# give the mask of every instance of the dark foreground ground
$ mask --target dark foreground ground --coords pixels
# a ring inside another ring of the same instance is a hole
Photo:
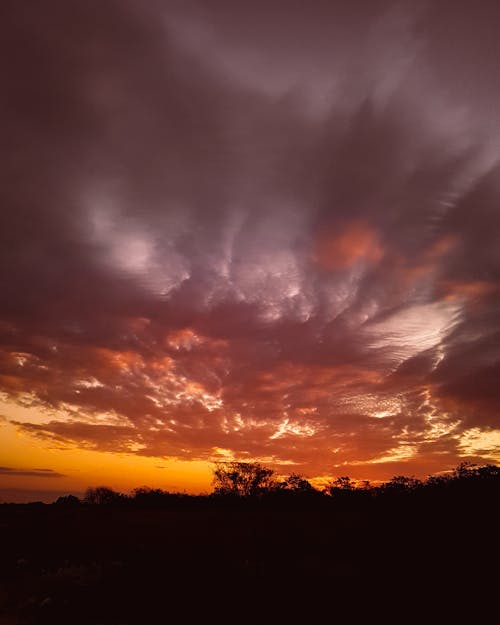
[[[181,503],[160,510],[126,506],[0,505],[0,624],[17,625],[46,624],[107,625],[208,622],[401,623],[498,623],[499,613],[498,488],[478,492],[406,494],[382,498],[358,497],[298,497],[279,502],[210,500]]]

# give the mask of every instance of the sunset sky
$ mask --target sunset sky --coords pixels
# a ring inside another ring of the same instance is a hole
[[[400,474],[422,477],[452,468],[461,462],[496,463],[500,458],[500,9],[499,0],[352,0],[346,1],[252,0],[2,0],[0,8],[1,121],[0,294],[0,501],[52,500],[58,495],[102,484],[124,491],[143,485],[188,492],[210,492],[211,462],[225,460],[257,460],[283,474],[301,473],[318,485],[335,475],[381,481]]]

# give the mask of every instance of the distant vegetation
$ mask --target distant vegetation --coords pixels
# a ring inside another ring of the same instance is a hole
[[[190,495],[183,493],[174,493],[158,488],[141,487],[135,489],[129,494],[120,493],[109,487],[101,486],[88,488],[82,500],[72,495],[59,497],[55,504],[64,506],[89,505],[110,505],[156,507],[169,506],[173,504],[187,504],[230,501],[234,500],[278,502],[289,501],[297,498],[313,500],[366,500],[398,495],[448,493],[474,489],[475,491],[500,487],[500,467],[491,464],[477,465],[465,462],[449,473],[431,476],[424,480],[420,480],[414,477],[399,475],[382,484],[374,485],[367,481],[358,484],[348,476],[341,476],[334,479],[321,490],[314,488],[308,480],[301,475],[293,473],[286,477],[278,477],[274,471],[256,462],[228,462],[215,464],[213,471],[213,492],[209,495]]]

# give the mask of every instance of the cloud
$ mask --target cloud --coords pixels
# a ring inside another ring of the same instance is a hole
[[[40,420],[13,420],[22,431],[51,444],[163,457],[213,459],[229,453],[235,458],[266,458],[319,476],[341,468],[374,474],[404,465],[415,471],[450,466],[464,457],[481,460],[497,453],[490,434],[500,426],[498,385],[500,288],[498,154],[500,124],[495,106],[497,40],[492,34],[500,19],[496,3],[445,2],[416,10],[409,4],[319,2],[313,11],[296,2],[215,3],[147,3],[50,0],[44,7],[7,2],[0,46],[8,99],[0,111],[6,134],[0,150],[5,175],[0,222],[0,389],[9,399],[39,409]]]
[[[64,477],[64,475],[55,471],[51,469],[23,469],[7,467],[0,467],[0,475],[9,476],[25,476],[29,477],[52,478],[57,478]]]

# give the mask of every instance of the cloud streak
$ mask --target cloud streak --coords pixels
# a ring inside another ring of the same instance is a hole
[[[58,478],[65,476],[51,469],[23,469],[7,467],[0,467],[0,475],[5,476],[18,476],[29,477],[52,478]]]

